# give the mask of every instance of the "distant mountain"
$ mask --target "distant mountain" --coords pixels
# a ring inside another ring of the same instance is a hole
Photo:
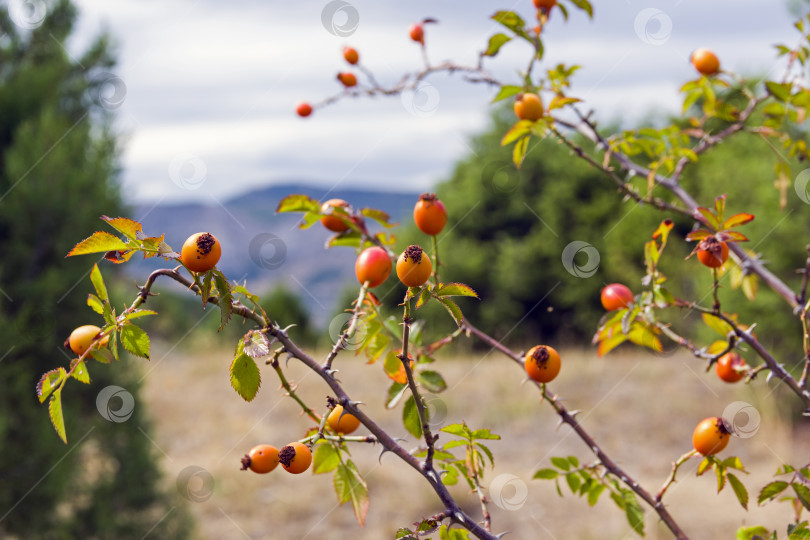
[[[309,308],[315,324],[323,324],[334,311],[337,298],[345,286],[355,280],[353,269],[355,256],[351,249],[339,248],[325,250],[323,246],[332,233],[317,225],[305,230],[298,229],[301,214],[276,214],[275,210],[281,198],[294,193],[304,194],[316,199],[335,198],[345,199],[356,208],[371,207],[388,212],[396,223],[409,220],[419,192],[397,193],[356,189],[336,189],[332,191],[312,185],[290,183],[257,190],[223,201],[212,199],[210,204],[197,203],[144,205],[137,206],[134,217],[142,223],[147,234],[166,234],[166,242],[178,251],[187,237],[194,232],[207,231],[215,235],[223,245],[222,257],[218,266],[230,280],[247,281],[249,289],[260,294],[281,282],[299,295]],[[151,269],[166,266],[164,259],[143,260],[137,257],[124,266],[130,276],[142,281]]]

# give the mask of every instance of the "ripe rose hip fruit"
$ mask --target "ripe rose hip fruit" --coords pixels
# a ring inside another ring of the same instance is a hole
[[[744,359],[734,352],[729,352],[722,356],[716,363],[716,373],[721,380],[730,383],[734,383],[739,381],[745,377],[745,372],[747,368],[747,364]]]
[[[214,267],[221,257],[221,246],[218,240],[212,234],[205,232],[200,232],[192,235],[186,240],[182,248],[180,259],[183,264],[190,270],[194,272],[205,272]]]
[[[696,70],[702,74],[708,76],[716,74],[720,68],[719,58],[711,51],[705,48],[699,48],[693,52],[690,58],[691,61]]]
[[[349,64],[354,65],[358,63],[359,59],[359,55],[356,49],[346,46],[343,50],[343,54],[344,58]]]
[[[310,449],[302,443],[298,442],[293,442],[288,445],[283,447],[279,453],[279,460],[285,470],[293,474],[298,474],[302,473],[308,469],[312,461],[312,455]]]
[[[722,418],[716,417],[711,417],[703,420],[698,424],[693,433],[693,445],[695,449],[704,456],[713,455],[722,451],[728,445],[730,434]]]
[[[397,275],[402,283],[409,287],[419,287],[429,280],[432,270],[432,264],[430,259],[426,253],[418,245],[411,245],[401,254],[397,261],[396,266]]]
[[[409,29],[409,35],[412,40],[421,44],[424,46],[424,32],[423,28],[421,24],[415,23]]]
[[[601,303],[606,311],[612,311],[628,307],[634,300],[634,297],[632,291],[624,285],[619,283],[613,283],[603,288],[601,292]]]
[[[557,0],[532,0],[536,8],[545,12],[548,13],[552,7],[553,7],[557,4]]]
[[[347,412],[343,412],[343,408],[342,405],[337,405],[330,413],[327,419],[327,423],[334,432],[345,435],[353,432],[360,426],[360,421],[353,415]]]
[[[321,207],[321,214],[330,214],[321,218],[320,221],[325,228],[334,232],[344,232],[350,228],[341,218],[333,214],[333,209],[339,207],[345,209],[348,213],[350,210],[350,206],[347,201],[340,199],[330,199],[323,203]]]
[[[700,262],[706,266],[712,268],[717,268],[722,266],[728,258],[729,254],[729,249],[727,243],[719,240],[714,236],[709,236],[700,241],[696,253]]]
[[[368,282],[370,288],[376,287],[383,283],[390,275],[392,265],[391,260],[387,252],[383,249],[377,246],[372,246],[364,250],[358,257],[355,265],[356,277],[361,284]]]
[[[349,72],[343,72],[338,74],[337,78],[344,86],[348,88],[353,87],[357,85],[357,81],[356,77],[353,73]]]
[[[101,332],[101,328],[94,325],[85,325],[76,328],[71,333],[67,341],[70,348],[74,353],[80,356],[88,350],[93,342]],[[98,343],[97,348],[105,347],[109,341],[109,334]]]
[[[538,121],[543,115],[543,105],[541,99],[537,94],[531,93],[526,93],[519,95],[514,104],[514,110],[517,117],[522,120]]]
[[[447,221],[447,212],[443,203],[432,193],[422,193],[415,206],[413,215],[415,223],[420,230],[426,234],[431,235],[439,234],[445,226]]]
[[[310,104],[306,103],[307,102],[303,102],[298,105],[296,110],[297,114],[301,117],[306,117],[310,116],[313,110]]]
[[[249,453],[242,458],[242,470],[249,469],[256,473],[265,474],[270,472],[275,469],[279,462],[279,450],[273,446],[265,444],[261,444],[252,448]]]
[[[561,360],[559,355],[555,349],[549,346],[543,345],[539,345],[532,348],[527,352],[524,362],[525,369],[529,377],[534,380],[541,383],[547,383],[556,378],[559,373],[561,366]]]

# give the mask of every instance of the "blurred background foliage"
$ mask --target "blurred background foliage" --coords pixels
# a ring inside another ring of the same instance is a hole
[[[77,232],[97,229],[99,216],[123,211],[117,179],[119,147],[111,126],[111,117],[95,100],[105,73],[115,64],[108,35],[99,37],[78,60],[70,60],[61,45],[72,32],[76,11],[66,0],[48,6],[48,15],[40,28],[23,32],[10,21],[5,4],[0,11],[0,154],[0,380],[0,441],[0,538],[141,538],[151,529],[156,538],[186,538],[191,522],[162,482],[153,447],[147,436],[151,425],[138,406],[139,378],[125,359],[117,368],[89,365],[92,381],[90,389],[73,380],[68,386],[63,404],[70,444],[64,446],[48,421],[47,408],[36,401],[35,384],[44,372],[59,365],[67,366],[72,355],[62,343],[76,325],[102,322],[86,305],[89,261],[64,258],[77,239]],[[136,404],[132,417],[125,424],[108,422],[98,413],[93,396],[110,384],[122,386],[134,396]]]

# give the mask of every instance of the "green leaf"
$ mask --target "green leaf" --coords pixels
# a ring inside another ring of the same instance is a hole
[[[137,309],[127,313],[124,317],[125,320],[129,320],[147,316],[157,315],[156,311],[145,309]]]
[[[762,526],[756,526],[752,527],[742,527],[736,531],[736,540],[754,540],[755,538],[761,540],[770,536],[770,531]]]
[[[467,439],[471,437],[471,433],[465,424],[457,423],[455,424],[451,424],[443,427],[440,431],[459,437]]]
[[[422,435],[422,428],[416,403],[412,394],[405,403],[402,416],[403,424],[407,431],[416,438],[420,438]]]
[[[426,370],[416,373],[416,378],[423,387],[432,393],[439,393],[443,391],[448,387],[441,374],[435,371]]]
[[[572,3],[580,9],[584,11],[588,14],[590,18],[593,18],[593,9],[591,3],[587,0],[571,0]]]
[[[742,483],[737,477],[737,476],[731,473],[728,473],[727,476],[730,484],[742,507],[747,510],[747,506],[749,498],[748,492]]]
[[[97,264],[94,264],[90,274],[91,281],[98,297],[102,302],[108,302],[108,295],[106,287],[104,283],[103,278]]]
[[[518,86],[508,85],[503,85],[500,89],[497,95],[493,99],[491,103],[494,103],[508,98],[516,95],[524,91],[523,87]]]
[[[261,378],[259,369],[254,360],[244,353],[242,341],[240,340],[235,357],[230,366],[230,381],[231,385],[244,400],[249,402],[254,399],[261,385]]]
[[[78,362],[76,366],[75,366],[71,375],[73,378],[85,384],[90,384],[90,377],[84,360]]]
[[[292,212],[320,212],[320,205],[317,200],[311,198],[305,195],[299,194],[294,194],[286,197],[280,201],[275,213]]]
[[[200,294],[202,303],[204,309],[212,296],[213,276],[213,272],[209,271],[203,275],[202,283],[200,289]]]
[[[489,461],[491,466],[494,467],[494,457],[491,451],[488,447],[483,444],[479,442],[474,442],[475,446],[479,448],[487,457]]]
[[[216,269],[212,270],[212,271],[215,284],[217,289],[219,300],[218,305],[220,309],[221,317],[221,321],[219,331],[221,331],[229,321],[231,317],[233,308],[232,305],[233,298],[229,284],[223,273]]]
[[[791,90],[792,86],[791,83],[779,83],[772,81],[766,81],[765,85],[769,93],[773,96],[778,100],[784,102],[788,101],[790,98]]]
[[[87,238],[76,244],[66,257],[95,253],[114,251],[122,251],[127,249],[127,245],[119,238],[111,234],[104,231],[96,231],[92,236]]]
[[[494,57],[498,53],[500,49],[505,43],[509,42],[512,38],[506,35],[501,33],[497,33],[490,37],[487,49],[484,54],[487,56]]]
[[[329,238],[326,244],[326,248],[339,247],[360,247],[364,238],[360,232],[350,230],[333,236]]]
[[[385,407],[388,409],[394,408],[398,403],[404,394],[408,387],[408,384],[402,384],[394,381],[388,390]]]
[[[574,495],[578,491],[581,484],[581,479],[578,474],[574,473],[569,473],[565,475],[566,482]]]
[[[146,332],[133,324],[127,323],[122,327],[120,335],[121,343],[125,350],[134,355],[144,358],[149,359],[150,349],[150,341]]]
[[[111,363],[114,359],[113,354],[109,350],[105,349],[98,350],[93,350],[90,354],[92,358],[98,362],[103,364],[107,364]]]
[[[489,429],[483,428],[485,429],[477,429],[471,433],[471,438],[474,440],[500,440],[501,438],[499,435],[491,433]]]
[[[738,470],[745,472],[742,462],[739,457],[735,456],[731,456],[731,457],[724,459],[722,463],[724,467],[730,468]]]
[[[364,208],[360,210],[360,214],[364,216],[374,220],[382,225],[386,228],[394,227],[398,223],[390,223],[390,215],[384,211],[372,208]]]
[[[88,294],[87,305],[97,313],[103,315],[104,311],[104,305],[100,299],[94,294]]]
[[[422,288],[416,303],[416,309],[418,309],[424,305],[431,297],[431,293],[430,286],[425,286],[427,287]]]
[[[435,292],[436,296],[440,297],[455,296],[462,296],[478,298],[478,294],[470,287],[462,283],[449,283],[447,284],[441,284]]]
[[[242,295],[248,299],[254,304],[258,305],[261,299],[256,295],[252,293],[244,286],[236,285],[231,288],[233,294],[238,294]]]
[[[568,456],[568,460],[572,467],[576,468],[579,467],[579,459],[574,456]]]
[[[594,506],[597,503],[600,496],[604,491],[606,489],[605,485],[601,484],[595,484],[588,493],[587,501],[590,506]]]
[[[516,33],[522,32],[525,25],[524,20],[516,13],[512,11],[505,11],[501,10],[492,15],[491,18],[502,25]]]
[[[53,370],[49,371],[42,375],[36,386],[36,392],[40,403],[43,403],[50,395],[66,378],[66,370],[60,367]]]
[[[804,485],[797,482],[792,482],[791,485],[793,489],[796,494],[799,501],[805,509],[810,510],[810,488]]]
[[[355,516],[359,524],[363,527],[369,508],[369,501],[367,484],[353,463],[350,459],[346,464],[340,464],[335,471],[333,483],[338,499],[341,504],[348,501],[351,501]]]
[[[61,388],[54,391],[49,404],[49,415],[53,426],[59,436],[65,444],[67,444],[66,433],[61,402]]]
[[[565,458],[561,457],[552,457],[551,462],[554,466],[564,471],[570,471],[570,465],[569,461]]]
[[[555,469],[547,468],[536,471],[533,477],[535,479],[544,479],[549,480],[557,478],[559,474]]]
[[[635,532],[641,536],[644,536],[644,513],[632,492],[626,491],[623,492],[626,504],[625,507],[625,511],[628,522]]]
[[[458,326],[461,327],[464,321],[462,313],[458,305],[449,298],[441,298],[440,301],[451,315]]]
[[[330,472],[336,469],[340,464],[340,453],[332,444],[327,443],[317,444],[313,456],[313,474],[320,474]]]

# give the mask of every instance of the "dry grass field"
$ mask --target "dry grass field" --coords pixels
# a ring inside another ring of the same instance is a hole
[[[274,371],[265,367],[263,386],[253,403],[245,403],[229,386],[230,349],[181,352],[156,345],[151,363],[144,366],[144,405],[157,425],[154,442],[164,457],[162,465],[171,483],[186,466],[199,466],[214,476],[213,494],[205,501],[188,503],[198,523],[196,537],[208,539],[378,539],[393,538],[394,530],[442,509],[425,481],[390,453],[378,460],[379,447],[354,445],[352,457],[369,484],[371,504],[365,528],[355,522],[350,505],[337,506],[330,475],[291,475],[280,469],[264,476],[238,470],[240,457],[256,443],[270,443],[279,447],[302,436],[310,424],[294,401],[280,393]],[[669,474],[672,461],[691,448],[691,432],[701,418],[721,414],[728,404],[739,400],[753,405],[760,414],[759,429],[752,438],[734,438],[722,456],[739,455],[751,473],[742,477],[754,500],[748,513],[741,508],[729,487],[718,495],[713,476],[695,477],[698,460],[689,461],[664,501],[692,539],[733,538],[738,526],[760,524],[783,530],[792,513],[784,503],[757,507],[755,496],[781,463],[805,464],[810,433],[776,418],[775,381],[758,380],[751,386],[725,384],[703,370],[700,362],[687,354],[660,358],[641,352],[621,351],[600,360],[590,351],[563,350],[563,370],[551,388],[565,398],[568,408],[581,410],[580,420],[609,455],[653,493]],[[551,482],[530,479],[554,455],[576,455],[582,461],[594,461],[591,452],[566,425],[557,429],[557,418],[548,404],[540,404],[536,388],[523,382],[522,371],[501,355],[483,353],[463,358],[444,357],[436,363],[450,387],[440,398],[447,409],[446,423],[465,421],[472,427],[489,427],[503,439],[491,443],[497,464],[485,479],[487,483],[500,475],[515,475],[499,495],[518,509],[509,511],[490,504],[494,532],[510,531],[508,538],[555,539],[619,539],[636,537],[622,513],[605,494],[593,509],[563,487],[564,498],[559,498]],[[363,359],[344,353],[335,364],[352,397],[368,404],[366,410],[395,436],[407,436],[399,421],[402,409],[384,410],[383,400],[388,381],[379,365],[366,365]],[[312,406],[321,407],[329,388],[292,359],[288,369],[289,378],[299,384],[299,392]],[[472,516],[481,517],[477,502],[461,484],[452,490]],[[650,512],[645,520],[648,539],[673,538]],[[410,438],[404,446],[413,448],[419,443]],[[524,485],[528,490],[524,501],[520,494]]]

